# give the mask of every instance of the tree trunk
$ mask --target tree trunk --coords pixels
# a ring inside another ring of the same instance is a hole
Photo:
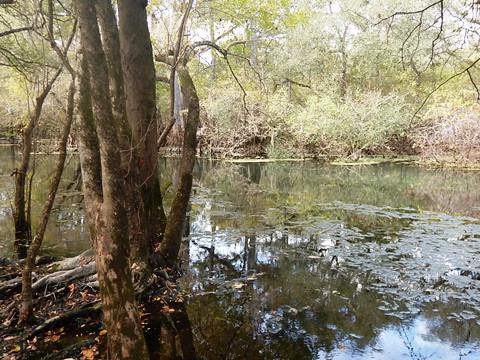
[[[256,66],[257,65],[257,61],[258,43],[258,37],[257,32],[254,28],[251,38],[251,51],[250,62],[252,66]]]
[[[180,165],[180,182],[176,190],[176,194],[168,217],[163,240],[160,248],[160,252],[164,259],[168,264],[172,264],[176,262],[180,247],[183,233],[185,220],[191,193],[193,178],[192,174],[195,161],[197,142],[197,132],[199,121],[199,101],[194,84],[185,63],[178,65],[177,69],[182,87],[183,96],[188,106],[188,114],[184,133],[182,157]]]
[[[347,76],[348,66],[347,41],[348,27],[347,25],[341,35],[339,32],[341,45],[340,46],[340,51],[342,67],[341,71],[340,88],[340,95],[343,101],[345,99],[347,92],[348,82]]]
[[[128,150],[130,146],[131,138],[130,130],[128,124],[125,109],[125,102],[124,83],[121,60],[120,49],[120,42],[118,28],[114,10],[110,0],[96,0],[96,6],[101,33],[103,45],[107,62],[111,97],[113,114],[120,131],[119,142],[122,148],[122,156],[123,166],[127,169],[129,157]]]
[[[33,314],[32,287],[32,273],[36,258],[42,243],[51,212],[56,195],[63,171],[67,152],[67,145],[73,118],[75,84],[73,79],[69,89],[67,108],[67,116],[60,142],[59,149],[59,155],[56,166],[54,176],[51,183],[49,193],[43,211],[41,223],[31,244],[28,250],[26,261],[22,274],[22,303],[20,311],[20,322],[32,320]]]
[[[211,42],[214,43],[216,42],[215,27],[215,19],[213,11],[213,7],[212,0],[208,0],[208,23],[210,39]],[[210,80],[215,81],[217,77],[216,69],[217,67],[217,54],[215,50],[211,48],[210,53],[212,58],[211,61],[211,69]]]
[[[153,248],[158,244],[164,231],[166,218],[163,207],[159,181],[158,168],[157,136],[156,123],[155,72],[153,54],[147,20],[146,7],[147,3],[143,0],[118,0],[120,42],[126,99],[126,112],[132,135],[132,144],[136,151],[133,155],[133,161],[129,168],[130,186],[129,190],[133,195],[134,202],[130,206],[132,246],[132,258],[141,268],[149,257]]]
[[[98,277],[104,312],[104,320],[108,334],[109,357],[113,359],[148,359],[148,353],[140,321],[139,311],[136,304],[129,262],[129,253],[130,249],[127,217],[124,205],[125,186],[120,164],[119,142],[109,92],[108,68],[100,37],[94,3],[89,1],[75,0],[80,30],[82,54],[87,64],[91,88],[91,98],[100,154],[102,187],[102,200],[92,193],[85,197],[90,222],[95,231],[93,240]],[[84,184],[88,179],[84,178]]]
[[[52,78],[47,84],[40,95],[36,99],[34,111],[30,115],[28,125],[23,129],[22,138],[23,142],[22,147],[22,154],[20,166],[15,172],[15,188],[14,209],[13,213],[15,229],[15,238],[14,247],[19,259],[23,259],[27,257],[27,250],[31,240],[31,226],[29,212],[26,207],[26,180],[30,162],[30,155],[32,150],[33,134],[40,117],[46,97],[48,96],[54,83],[62,72],[63,68],[61,66],[56,72]]]

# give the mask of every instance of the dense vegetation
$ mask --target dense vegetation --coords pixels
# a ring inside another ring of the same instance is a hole
[[[196,3],[185,33],[185,42],[194,45],[195,55],[189,64],[200,97],[201,111],[200,147],[204,155],[214,157],[267,157],[271,158],[333,156],[357,157],[375,154],[420,154],[431,161],[472,162],[478,158],[477,136],[476,67],[469,68],[476,59],[477,34],[476,5],[459,1],[430,3],[425,1],[309,1],[293,0],[260,2],[252,0],[230,1],[211,0]],[[46,73],[45,66],[53,66],[57,59],[39,34],[21,32],[0,38],[2,63],[11,65],[0,68],[2,80],[1,130],[4,137],[15,135],[26,116],[28,99],[35,96],[35,83],[40,84]],[[172,49],[185,4],[174,1],[152,1],[149,6],[149,21],[154,44],[157,49]],[[60,105],[66,95],[68,83],[60,81],[47,101],[38,134],[39,138],[56,138]],[[1,15],[7,28],[27,26],[42,21],[33,8],[34,2],[29,2],[16,9],[4,8]],[[161,81],[169,72],[163,65],[157,65],[157,88],[161,119],[168,124],[168,85]],[[181,98],[177,103],[177,124],[168,144],[176,147],[181,131]]]
[[[10,174],[14,188],[10,202],[14,236],[11,243],[18,261],[6,260],[0,285],[1,310],[6,316],[4,335],[13,333],[12,324],[18,324],[24,347],[37,335],[86,315],[96,317],[96,327],[105,326],[108,350],[99,352],[111,359],[149,359],[153,351],[147,335],[151,313],[175,313],[188,323],[183,296],[176,289],[183,237],[188,234],[196,156],[239,158],[251,157],[286,158],[344,158],[355,161],[366,155],[421,155],[425,160],[467,165],[480,161],[478,119],[480,92],[477,83],[479,4],[468,1],[399,1],[209,0],[199,1],[91,0],[0,0],[0,130],[4,139],[17,143],[18,154],[12,153],[17,164]],[[41,266],[57,259],[39,257],[70,150],[78,152],[78,166],[70,186],[78,189],[92,248],[72,259],[61,259],[45,269]],[[55,152],[55,165],[49,170],[48,192],[39,209],[32,211],[38,153]],[[170,184],[161,184],[160,151],[180,153]],[[181,347],[184,358],[196,358],[191,330],[173,348]],[[78,291],[71,311],[66,311],[62,301],[73,297],[78,284],[91,290],[90,297]],[[51,285],[60,287],[63,300],[46,291]],[[478,272],[467,270],[459,275],[477,280]],[[52,307],[59,315],[49,319]]]

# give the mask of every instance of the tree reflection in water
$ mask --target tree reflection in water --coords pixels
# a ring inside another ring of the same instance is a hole
[[[480,358],[479,346],[480,282],[452,270],[456,268],[478,272],[480,247],[479,195],[480,177],[477,173],[448,170],[428,171],[414,166],[386,165],[350,168],[328,166],[315,163],[237,164],[200,161],[195,170],[194,194],[181,255],[183,274],[180,285],[185,293],[185,304],[177,304],[179,310],[166,316],[156,304],[146,311],[156,315],[148,325],[149,346],[157,358],[172,357],[222,359],[307,359],[317,358],[354,359],[404,359],[428,357],[437,359]],[[44,253],[67,256],[78,254],[90,245],[77,192],[70,190],[56,207],[47,234]],[[10,151],[0,152],[0,234],[5,241],[0,244],[3,257],[11,252],[8,239],[12,239],[9,209],[12,156]],[[35,179],[34,208],[38,209],[44,198],[49,158],[40,156],[36,161],[43,162]],[[170,170],[174,168],[172,160],[162,160],[163,189],[176,180]],[[73,156],[66,169],[63,190],[75,179],[77,164]]]

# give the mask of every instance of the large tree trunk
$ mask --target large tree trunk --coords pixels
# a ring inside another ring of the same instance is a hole
[[[104,320],[108,334],[108,345],[110,357],[114,359],[148,359],[148,353],[140,321],[139,312],[136,304],[129,262],[129,242],[127,217],[124,205],[125,186],[120,164],[119,142],[109,92],[108,68],[100,37],[94,2],[81,0],[75,0],[80,29],[82,54],[87,64],[91,88],[91,98],[100,154],[102,187],[102,200],[92,194],[85,198],[90,221],[95,230],[94,237],[95,258],[104,312]],[[84,177],[84,183],[88,180]]]
[[[22,303],[20,311],[20,321],[28,321],[32,318],[33,314],[32,287],[32,273],[36,258],[42,243],[49,219],[63,171],[67,152],[67,144],[73,119],[75,84],[73,79],[69,89],[67,108],[67,115],[59,146],[59,155],[56,166],[54,176],[51,183],[49,193],[44,208],[40,225],[29,247],[25,265],[22,274]]]
[[[191,193],[193,178],[192,174],[195,161],[197,142],[197,131],[199,123],[199,101],[194,84],[188,71],[187,64],[183,63],[178,65],[177,70],[181,83],[183,95],[185,100],[188,105],[188,113],[185,127],[183,143],[182,157],[180,165],[180,181],[176,190],[176,194],[168,217],[164,237],[161,245],[160,252],[164,259],[168,264],[172,264],[176,262],[180,248],[187,211]]]
[[[112,100],[112,108],[114,117],[119,128],[119,142],[122,149],[121,154],[124,168],[127,169],[128,163],[130,156],[128,150],[131,145],[131,136],[125,109],[125,100],[124,83],[121,60],[120,49],[120,42],[118,28],[114,10],[110,0],[96,0],[96,7],[98,14],[98,19],[101,31],[103,45],[107,62],[109,78],[110,92]]]
[[[142,267],[150,255],[153,248],[158,244],[165,227],[165,217],[159,183],[157,141],[155,91],[155,72],[152,49],[147,20],[146,8],[147,2],[143,0],[118,0],[120,42],[126,100],[126,112],[132,135],[132,146],[136,151],[132,152],[132,161],[129,167],[129,190],[133,195],[133,202],[130,206],[132,246],[132,260]]]

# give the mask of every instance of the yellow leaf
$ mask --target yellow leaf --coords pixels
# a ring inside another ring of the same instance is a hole
[[[103,336],[107,334],[107,330],[104,329],[100,331],[99,334],[101,336]]]
[[[17,344],[13,345],[10,349],[10,352],[13,353],[19,352],[21,349],[21,347]]]

